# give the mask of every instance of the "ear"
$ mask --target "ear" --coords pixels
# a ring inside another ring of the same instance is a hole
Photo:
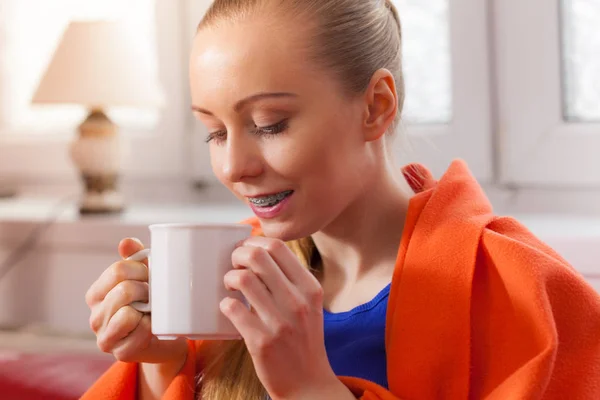
[[[395,81],[391,72],[385,69],[379,69],[374,74],[365,93],[365,111],[364,128],[365,140],[372,141],[379,139],[385,134],[395,118],[398,111],[398,94],[397,96]]]

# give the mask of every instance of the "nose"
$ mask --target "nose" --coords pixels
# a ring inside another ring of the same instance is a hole
[[[231,182],[239,182],[254,177],[259,176],[262,172],[262,158],[260,154],[260,150],[251,138],[246,135],[237,135],[233,134],[228,137],[225,147],[225,154],[224,161],[222,165],[222,172],[224,177]]]

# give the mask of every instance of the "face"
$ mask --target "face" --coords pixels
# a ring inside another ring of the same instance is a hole
[[[364,103],[359,96],[348,96],[337,81],[311,62],[301,49],[306,48],[300,27],[289,24],[273,25],[272,20],[255,20],[233,24],[226,23],[200,30],[194,41],[190,62],[190,75],[192,102],[195,115],[206,126],[213,170],[218,179],[238,197],[249,205],[260,220],[265,235],[289,240],[307,236],[324,228],[336,219],[361,192],[368,177],[369,159],[363,134]]]

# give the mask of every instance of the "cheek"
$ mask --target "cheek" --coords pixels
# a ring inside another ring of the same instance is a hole
[[[317,190],[315,196],[321,197],[322,201],[331,204],[340,202],[349,197],[353,196],[357,189],[361,186],[364,179],[364,162],[366,154],[364,142],[360,140],[360,133],[352,122],[342,123],[338,119],[329,125],[327,140],[323,141],[315,158],[315,166],[318,165],[318,170],[313,171],[316,179],[314,186]]]
[[[266,162],[274,173],[292,182],[299,183],[306,183],[305,181],[327,169],[326,166],[327,155],[329,151],[327,140],[322,140],[321,136],[322,132],[316,132],[310,129],[303,128],[291,132],[290,135],[266,141],[263,148],[263,152]]]
[[[346,186],[349,168],[358,172],[361,158],[360,148],[361,144],[356,140],[355,128],[349,124],[341,124],[339,120],[333,120],[320,119],[303,125],[303,129],[294,132],[278,150],[272,148],[265,152],[273,169],[282,176],[307,186],[304,188],[311,192],[311,196],[322,195],[338,186]]]

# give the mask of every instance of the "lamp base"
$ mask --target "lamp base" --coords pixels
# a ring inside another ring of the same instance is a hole
[[[12,186],[3,186],[1,182],[0,183],[0,199],[2,199],[11,198],[16,196],[16,189]]]
[[[107,192],[100,193],[86,192],[82,197],[79,207],[79,213],[83,215],[96,214],[112,214],[121,213],[125,208],[122,196],[117,191],[105,191]]]
[[[120,167],[121,153],[121,146],[117,131],[117,127],[106,115],[101,109],[93,109],[85,120],[79,127],[79,135],[71,146],[71,156],[81,174],[84,185],[84,191],[79,208],[80,214],[104,214],[121,212],[124,208],[124,199],[117,186]]]
[[[82,174],[85,187],[85,192],[82,197],[79,208],[80,214],[95,214],[118,213],[124,211],[124,200],[122,194],[118,192],[116,186],[117,178],[116,174],[96,175]]]

